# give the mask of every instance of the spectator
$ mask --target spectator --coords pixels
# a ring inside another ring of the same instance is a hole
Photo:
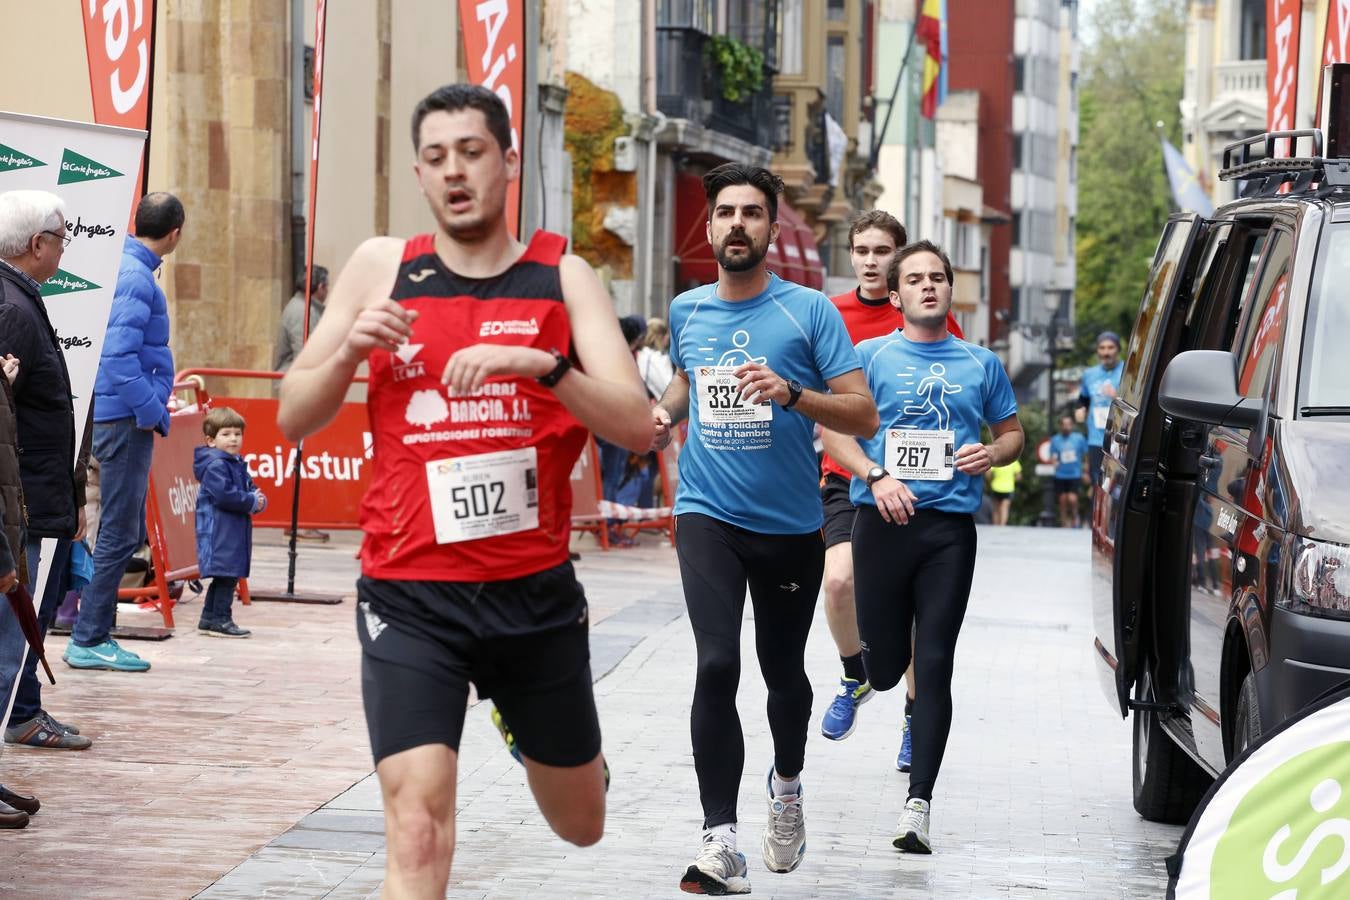
[[[72,398],[74,394],[61,347],[40,292],[40,285],[56,273],[67,241],[63,202],[54,193],[24,190],[0,194],[0,357],[12,356],[21,361],[12,385],[21,481],[27,513],[26,558],[29,590],[40,599],[38,618],[41,634],[49,627],[68,580],[71,541],[82,538],[84,530],[84,450],[77,454],[77,431]],[[8,603],[0,603],[0,696],[8,697],[19,679],[4,741],[49,749],[85,749],[93,743],[73,726],[62,725],[42,709],[35,654],[25,655],[26,641]],[[35,585],[43,539],[56,541],[47,581],[40,589]]]
[[[655,401],[661,398],[674,375],[673,365],[668,354],[670,338],[669,328],[666,322],[659,318],[652,318],[646,322],[646,330],[636,357],[639,372],[647,389],[650,399]]]
[[[603,497],[607,500],[631,506],[641,505],[642,489],[642,479],[645,474],[645,458],[597,437],[601,471]],[[621,331],[635,360],[642,345],[647,326],[646,320],[641,315],[630,315],[619,318]],[[608,540],[610,544],[622,547],[632,546],[635,540],[624,533],[617,520],[609,520]],[[650,483],[648,475],[646,494],[650,498]]]
[[[0,393],[4,393],[0,405],[0,595],[8,593],[19,584],[27,584],[28,576],[25,551],[23,498],[18,458],[17,429],[11,386],[19,367],[19,360],[9,354],[0,363]],[[0,784],[0,828],[9,829],[22,828],[28,824],[29,809],[36,813],[39,804],[35,797],[19,795]]]
[[[155,281],[155,271],[180,242],[185,215],[181,202],[171,194],[156,191],[141,199],[135,215],[136,235],[127,236],[95,386],[93,454],[100,462],[102,504],[100,534],[94,549],[94,574],[82,593],[79,612],[63,659],[74,668],[136,672],[149,670],[150,663],[117,643],[110,635],[115,621],[118,588],[127,563],[142,541],[145,501],[155,433],[167,435],[170,425],[168,403],[174,379],[174,362],[168,345],[169,325],[166,297]]]
[[[266,507],[266,499],[250,477],[240,454],[245,423],[241,415],[229,407],[219,407],[207,414],[202,424],[207,446],[196,447],[194,459],[194,474],[201,486],[196,503],[196,535],[198,562],[201,577],[211,579],[197,630],[207,635],[239,638],[248,637],[251,632],[238,626],[232,619],[231,604],[239,579],[248,577],[251,563],[252,527],[250,516]]]
[[[324,266],[314,266],[310,283],[310,315],[307,333],[304,328],[304,309],[305,277],[303,273],[297,278],[295,292],[285,305],[283,309],[274,357],[274,370],[282,372],[287,371],[309,335],[312,334],[324,312],[329,283],[329,272]]]

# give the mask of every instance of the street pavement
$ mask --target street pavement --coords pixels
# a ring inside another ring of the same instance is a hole
[[[932,857],[901,855],[890,844],[908,779],[894,768],[904,693],[895,690],[864,705],[858,729],[845,742],[829,743],[816,730],[837,682],[839,662],[819,610],[806,654],[815,697],[804,777],[808,851],[800,869],[784,876],[768,872],[757,851],[765,818],[764,779],[772,758],[748,602],[742,638],[743,668],[738,704],[746,732],[747,762],[740,793],[741,845],[749,860],[753,896],[780,898],[1158,897],[1166,891],[1165,857],[1174,851],[1181,829],[1142,822],[1130,803],[1130,728],[1108,707],[1092,670],[1087,532],[983,527],[971,605],[957,650],[954,725],[933,803]],[[592,630],[593,663],[606,752],[613,774],[605,838],[593,848],[575,848],[554,837],[532,803],[522,770],[507,753],[490,723],[488,703],[469,710],[461,749],[457,850],[448,898],[677,897],[679,876],[698,848],[701,818],[687,728],[695,658],[672,549],[657,537],[644,537],[644,547],[607,553],[588,550],[578,569],[594,609],[606,611]],[[372,774],[298,822],[198,895],[209,899],[270,897],[359,898],[379,895],[385,852],[378,784]]]

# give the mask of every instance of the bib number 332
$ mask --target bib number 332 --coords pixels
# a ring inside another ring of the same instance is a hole
[[[426,464],[428,488],[437,543],[445,544],[490,537],[538,528],[537,457],[535,447],[481,454],[431,461]]]
[[[700,421],[711,424],[729,424],[772,420],[773,414],[772,405],[767,401],[756,403],[747,402],[741,397],[739,383],[734,374],[735,366],[703,366],[696,369]]]

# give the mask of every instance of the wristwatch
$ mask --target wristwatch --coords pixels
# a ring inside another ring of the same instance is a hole
[[[783,406],[784,409],[791,409],[799,400],[803,389],[801,384],[797,381],[793,379],[788,379],[786,383],[789,393],[789,399]]]
[[[888,477],[890,473],[885,469],[879,466],[874,466],[868,472],[866,478],[866,485],[870,490],[874,483],[884,477]]]
[[[550,351],[556,362],[554,369],[547,374],[536,378],[540,384],[548,388],[554,388],[567,372],[573,367],[569,358],[563,354],[556,348],[551,348]]]

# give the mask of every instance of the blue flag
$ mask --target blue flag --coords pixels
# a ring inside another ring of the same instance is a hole
[[[1161,138],[1162,150],[1165,169],[1172,191],[1174,203],[1178,209],[1193,212],[1207,218],[1212,216],[1214,209],[1213,204],[1179,150],[1164,138]]]

